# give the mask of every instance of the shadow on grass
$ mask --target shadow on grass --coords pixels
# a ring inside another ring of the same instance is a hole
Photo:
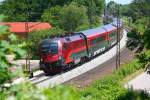
[[[145,91],[139,91],[127,90],[129,91],[125,93],[127,94],[121,95],[120,98],[119,96],[117,100],[150,100],[150,95]]]

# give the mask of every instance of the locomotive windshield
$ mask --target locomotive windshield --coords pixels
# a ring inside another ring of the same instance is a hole
[[[45,54],[49,53],[52,54],[57,54],[58,50],[58,44],[56,43],[44,43],[41,45],[42,53]]]
[[[51,43],[50,45],[50,49],[51,53],[57,53],[58,51],[58,44],[56,43]]]

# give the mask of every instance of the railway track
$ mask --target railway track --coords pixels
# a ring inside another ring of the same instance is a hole
[[[35,74],[33,78],[32,78],[28,80],[32,82],[30,83],[37,84],[47,79],[51,78],[51,76],[47,76],[41,71],[36,71],[38,72],[34,73]],[[42,78],[41,79],[41,77],[42,77]]]
[[[63,83],[64,84],[68,84],[73,85],[77,87],[81,87],[79,88],[85,87],[89,85],[94,81],[101,78],[106,75],[110,74],[111,73],[115,70],[115,57],[112,58],[106,62],[101,65],[100,65],[97,67],[87,72],[72,79],[68,81]],[[42,71],[37,71],[39,72],[35,73],[34,78],[28,80],[32,83],[36,85],[38,85],[42,83],[44,84],[43,82],[51,80],[56,77],[61,76],[61,74],[55,75],[46,76]],[[134,56],[134,52],[129,50],[130,49],[124,48],[121,53],[121,64],[129,62]]]
[[[90,85],[92,83],[96,80],[103,78],[104,76],[110,74],[115,70],[116,70],[116,58],[114,57],[112,58],[106,62],[101,65],[100,65],[97,67],[83,74],[68,81],[63,84],[69,84],[75,86],[79,88],[83,88]],[[134,58],[135,54],[135,51],[132,51],[127,48],[124,48],[121,53],[120,60],[121,58],[121,64],[127,63]]]

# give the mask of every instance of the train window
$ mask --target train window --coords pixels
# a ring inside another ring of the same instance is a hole
[[[94,39],[91,41],[91,45],[93,45],[97,43],[99,43],[105,40],[105,37],[103,36],[99,36],[101,37],[98,37]]]
[[[56,43],[45,43],[47,42],[44,43],[41,45],[42,53],[46,54],[51,53],[52,54],[56,54],[58,51],[58,44]]]
[[[102,36],[97,38],[97,42],[101,42],[104,41],[105,38],[106,37]]]
[[[96,44],[97,40],[95,39],[94,38],[91,42],[91,46],[92,45]]]
[[[50,49],[52,54],[56,54],[58,51],[58,44],[56,43],[50,43]]]

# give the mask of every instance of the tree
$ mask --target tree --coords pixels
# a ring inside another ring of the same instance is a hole
[[[118,8],[118,4],[113,1],[110,1],[107,5],[107,9],[109,13],[110,13],[115,17],[117,17]]]
[[[72,2],[74,0],[43,0],[45,1],[41,0],[5,0],[1,3],[0,8],[0,13],[3,14],[7,15],[8,17],[6,21],[26,21],[28,17],[29,22],[30,21],[35,21],[40,20],[41,16],[42,15],[44,10],[52,7],[59,6],[65,6],[63,5],[68,4]],[[28,12],[28,16],[27,14]]]
[[[6,21],[26,21],[28,17],[29,21],[35,21],[40,20],[42,14],[44,10],[45,9],[51,6],[52,4],[51,5],[51,0],[44,0],[44,2],[41,0],[5,0],[1,3],[0,8],[1,13],[0,11],[0,13],[4,14],[9,17],[8,18]],[[28,12],[28,16],[27,14]]]
[[[41,21],[48,22],[54,27],[59,27],[61,19],[60,14],[61,10],[61,6],[54,6],[56,7],[49,8],[45,10],[41,18],[43,20]]]
[[[77,3],[73,2],[71,4],[67,5],[64,6],[61,11],[61,24],[60,24],[62,28],[66,31],[72,32],[77,30],[76,29],[82,25],[88,24],[88,19],[86,13],[87,10],[86,9],[84,6],[79,6]]]
[[[147,30],[150,26],[150,8],[149,4],[150,6],[150,1],[148,0],[141,0],[143,1],[139,0],[134,0],[131,5],[131,8],[129,9],[133,9],[130,11],[132,12],[131,16],[133,20],[133,24],[134,22],[136,27],[137,25],[136,30],[139,31],[141,33],[145,33],[143,31]],[[144,27],[142,28],[143,30],[142,31],[138,30],[140,29],[140,27]],[[139,24],[141,26],[138,27]]]
[[[105,0],[73,0],[76,2],[80,5],[81,5],[85,6],[87,10],[88,20],[90,24],[90,27],[95,26],[93,27],[100,25],[100,17],[101,17],[104,10],[105,4]]]
[[[150,29],[147,29],[144,33],[143,38],[145,45],[146,48],[149,49],[150,49],[150,38],[149,40],[150,36]]]
[[[51,3],[52,7],[59,6],[64,6],[65,4],[69,4],[74,0],[51,0]]]
[[[7,35],[8,37],[6,38],[10,41],[7,41],[3,39],[1,39],[0,44],[0,90],[1,88],[1,87],[3,84],[11,79],[13,73],[11,73],[10,69],[10,65],[11,67],[12,65],[8,60],[6,56],[8,54],[14,54],[16,59],[23,55],[24,55],[24,51],[21,49],[16,45],[12,44],[12,41],[16,41],[16,39],[17,39],[15,35],[11,34],[12,35]],[[3,26],[0,26],[0,37],[4,37],[2,36],[7,34],[5,33],[9,33],[6,31],[8,31],[7,27]],[[4,16],[0,15],[0,21],[2,21],[3,17]]]
[[[150,0],[134,0],[131,4],[131,8],[129,9],[133,9],[130,11],[132,11],[131,16],[133,20],[133,24],[132,26],[137,34],[138,32],[142,38],[141,40],[144,41],[145,46],[146,48],[150,48],[150,44],[149,44],[150,42],[148,37],[150,36],[149,34],[150,30],[150,5],[149,7],[150,3]]]

